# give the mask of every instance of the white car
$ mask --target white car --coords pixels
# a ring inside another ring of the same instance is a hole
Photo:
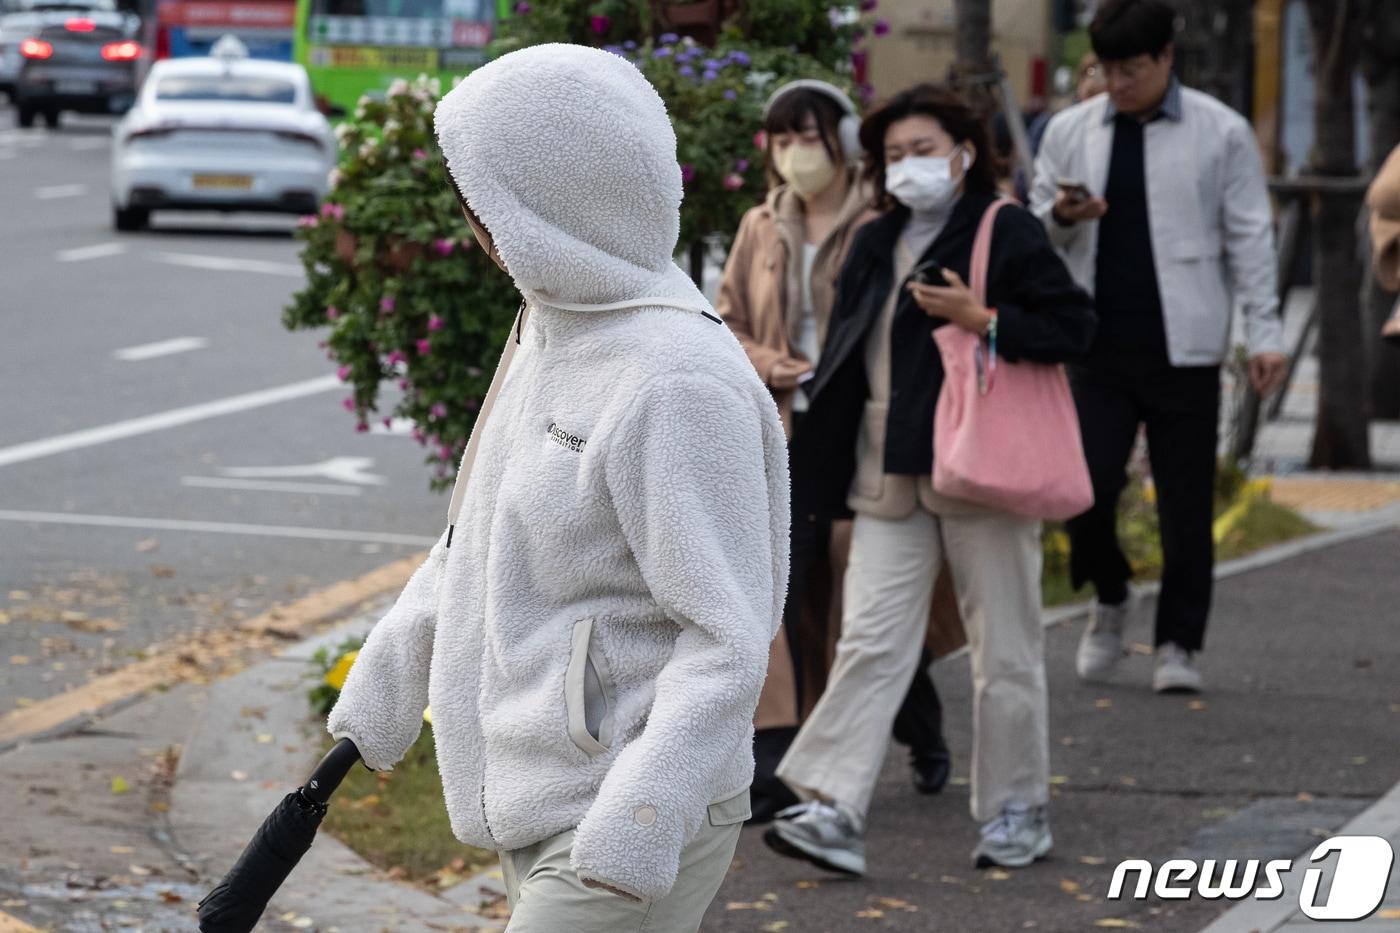
[[[307,72],[298,64],[246,59],[246,51],[235,37],[226,36],[217,43],[208,58],[163,59],[151,67],[134,106],[114,128],[111,180],[114,227],[120,231],[140,230],[148,224],[151,210],[204,210],[312,213],[328,190],[328,176],[337,159],[337,142],[328,121],[315,107]]]

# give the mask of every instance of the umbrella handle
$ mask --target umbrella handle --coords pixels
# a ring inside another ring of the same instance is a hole
[[[342,738],[326,755],[317,766],[301,789],[301,794],[315,804],[324,806],[347,774],[362,757],[352,739]]]

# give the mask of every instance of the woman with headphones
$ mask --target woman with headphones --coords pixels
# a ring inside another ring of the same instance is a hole
[[[833,301],[835,282],[857,229],[879,214],[871,206],[870,188],[859,178],[859,119],[852,101],[834,85],[818,80],[797,80],[779,87],[766,104],[763,124],[770,190],[766,200],[745,214],[729,254],[716,306],[776,399],[789,439],[802,430],[807,404],[801,386],[816,369]],[[768,676],[756,717],[753,822],[765,822],[798,799],[773,773],[802,720],[821,696],[839,628],[842,578],[851,523],[827,520],[799,511],[794,502],[791,571],[784,625],[772,646]],[[915,785],[924,793],[937,793],[946,781],[950,765],[941,730],[941,707],[924,659],[894,727],[895,738],[910,746]]]

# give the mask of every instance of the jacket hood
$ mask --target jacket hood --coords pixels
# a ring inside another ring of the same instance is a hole
[[[674,261],[683,188],[674,132],[660,96],[633,64],[609,52],[568,44],[545,44],[512,52],[472,72],[441,100],[435,112],[435,131],[449,170],[463,196],[489,232],[505,265],[522,294],[565,302],[595,305],[655,296],[704,304],[704,297]]]

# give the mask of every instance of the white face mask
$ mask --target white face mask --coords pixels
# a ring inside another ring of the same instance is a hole
[[[915,211],[928,211],[946,204],[957,194],[961,180],[952,178],[951,166],[953,155],[947,156],[907,156],[901,160],[888,166],[886,170],[886,191],[902,203]],[[962,151],[961,156],[963,172],[967,171],[971,161],[967,151]]]

